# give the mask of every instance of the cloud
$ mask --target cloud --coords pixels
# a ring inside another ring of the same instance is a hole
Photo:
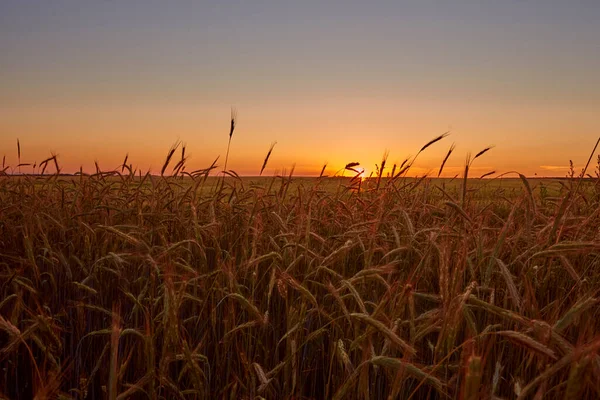
[[[540,168],[546,170],[550,170],[554,171],[559,170],[557,171],[564,170],[569,170],[570,168],[570,166],[565,166],[547,165],[541,165]]]

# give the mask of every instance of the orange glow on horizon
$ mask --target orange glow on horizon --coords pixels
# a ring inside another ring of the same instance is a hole
[[[95,160],[102,171],[120,170],[126,154],[128,154],[127,164],[143,174],[149,171],[155,175],[159,174],[165,159],[168,147],[159,152],[140,151],[139,147],[129,152],[125,150],[95,157],[82,152],[64,151],[45,151],[39,146],[32,146],[27,142],[20,140],[22,150],[21,163],[28,164],[17,169],[16,140],[14,154],[0,155],[5,157],[5,167],[9,173],[41,173],[39,163],[53,154],[57,154],[58,162],[62,173],[78,173],[81,167],[85,173],[95,173]],[[515,171],[531,177],[565,177],[569,170],[568,162],[561,165],[541,164],[533,167],[517,161],[512,165],[505,163],[493,154],[494,150],[479,159],[469,168],[469,178],[477,178],[495,170],[488,178],[492,178],[511,171]],[[276,148],[262,175],[269,176],[276,174],[289,173],[294,165],[294,176],[318,177],[323,167],[322,162],[310,162],[311,154],[294,154],[295,160],[283,149],[278,153]],[[376,177],[375,165],[381,161],[377,155],[381,151],[365,149],[365,153],[373,154],[371,159],[355,157],[358,151],[345,159],[336,156],[337,161],[328,163],[322,175],[331,177],[336,176],[352,177],[356,173],[343,169],[349,160],[362,159],[358,170],[362,179],[372,178]],[[433,148],[431,157],[420,156],[415,164],[402,176],[413,177],[421,177],[425,175],[433,178],[437,177],[445,146],[441,145],[435,152]],[[231,152],[228,168],[243,176],[258,176],[263,160],[261,155],[245,155],[244,159]],[[185,171],[189,172],[210,166],[218,156],[217,166],[210,175],[215,175],[221,172],[224,159],[218,153],[210,156],[196,154],[193,148],[188,144],[186,154],[190,155]],[[445,178],[462,177],[464,172],[464,155],[457,154],[448,160],[440,177]],[[180,158],[180,153],[176,152],[165,173],[169,174]],[[575,170],[578,174],[582,167],[585,153],[581,152],[579,159],[575,164]],[[391,174],[394,162],[388,161],[383,173],[384,178]],[[49,163],[45,173],[54,173],[54,163]],[[596,167],[594,159],[587,172],[592,173]],[[396,160],[396,175],[399,171],[400,161]],[[516,173],[509,173],[506,177],[517,177]]]
[[[374,171],[384,150],[390,150],[384,175],[409,156],[414,156],[423,145],[447,129],[448,121],[457,121],[448,137],[433,145],[420,154],[407,176],[437,176],[440,165],[452,143],[456,143],[456,149],[445,164],[442,176],[451,177],[463,174],[466,153],[474,154],[491,144],[496,147],[475,161],[469,176],[478,177],[494,170],[500,173],[514,170],[530,176],[564,176],[568,170],[568,160],[573,159],[576,169],[583,167],[595,140],[589,133],[596,122],[595,113],[571,109],[561,111],[538,107],[524,109],[518,105],[479,105],[457,102],[432,103],[416,99],[358,99],[343,100],[328,98],[311,101],[307,100],[279,104],[264,102],[258,105],[249,102],[237,105],[238,124],[232,139],[228,167],[241,175],[258,175],[271,142],[277,142],[263,175],[269,175],[295,166],[295,175],[318,176],[325,160],[329,163],[324,174],[332,176],[349,162],[356,161],[369,171]],[[63,172],[74,173],[82,166],[85,172],[95,172],[95,159],[103,170],[118,169],[127,153],[134,168],[159,174],[169,148],[177,140],[187,143],[188,171],[207,167],[218,157],[217,165],[222,166],[227,145],[229,110],[227,105],[214,105],[198,108],[177,105],[151,106],[144,105],[136,106],[98,104],[98,108],[88,107],[65,108],[45,106],[33,106],[16,108],[0,118],[0,148],[8,166],[18,165],[16,143],[17,137],[21,143],[22,163],[38,163],[56,152]],[[545,131],[545,138],[541,142],[536,132]],[[396,120],[403,120],[402,126],[397,126]],[[506,119],[504,115],[511,115],[515,120]]]

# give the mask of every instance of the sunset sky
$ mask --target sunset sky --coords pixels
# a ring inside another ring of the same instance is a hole
[[[238,128],[232,140],[229,167],[241,174],[257,175],[270,144],[277,140],[266,174],[296,166],[297,175],[318,174],[325,161],[330,175],[349,161],[358,161],[370,171],[388,149],[390,165],[416,153],[426,141],[448,130],[452,134],[418,157],[416,173],[436,171],[452,142],[457,144],[445,175],[458,174],[469,151],[475,153],[490,144],[496,147],[473,165],[474,173],[517,171],[527,174],[565,176],[570,158],[581,169],[600,133],[600,1],[596,0],[326,1],[124,1],[0,0],[0,153],[10,165],[17,165],[17,137],[22,147],[22,162],[37,162],[56,152],[64,171],[92,170],[96,159],[105,170],[118,167],[127,152],[134,166],[158,172],[170,145],[178,139],[186,143],[191,157],[188,170],[204,167],[226,152],[231,105],[238,111]]]

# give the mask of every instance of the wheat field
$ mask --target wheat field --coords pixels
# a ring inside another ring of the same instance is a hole
[[[454,179],[406,177],[414,159],[402,166],[385,166],[385,155],[374,177],[362,179],[352,162],[346,166],[351,177],[295,178],[292,172],[270,177],[244,178],[231,171],[215,176],[216,165],[186,174],[184,149],[176,164],[176,145],[169,152],[160,176],[139,173],[124,161],[118,170],[68,176],[62,175],[56,157],[46,160],[44,174],[13,176],[5,168],[0,180],[0,399],[207,399],[211,398],[242,399],[575,399],[600,397],[600,173],[594,159],[583,172],[561,180],[535,180],[514,174],[496,179],[469,178],[469,165],[489,149],[485,149],[466,161],[464,173]]]

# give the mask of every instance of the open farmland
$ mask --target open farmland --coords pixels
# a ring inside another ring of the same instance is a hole
[[[364,398],[590,398],[600,396],[600,310],[597,297],[600,280],[600,180],[440,179],[245,178],[142,176],[117,172],[84,176],[0,177],[0,398],[43,398],[233,398]]]

